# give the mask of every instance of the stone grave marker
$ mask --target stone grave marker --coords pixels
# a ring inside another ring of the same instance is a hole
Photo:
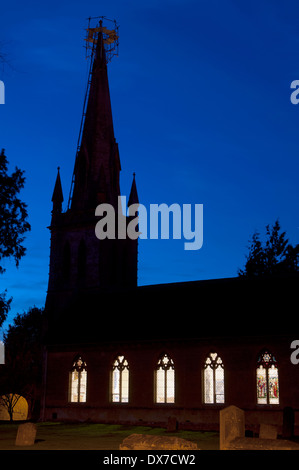
[[[229,448],[229,443],[237,438],[245,438],[245,418],[244,411],[237,407],[232,405],[221,410],[220,413],[220,450],[224,450]]]
[[[277,426],[263,423],[260,424],[259,438],[262,439],[277,439]]]
[[[160,436],[141,434],[132,434],[125,438],[119,446],[119,450],[198,450],[197,443],[189,441],[178,437]]]
[[[16,438],[15,445],[18,446],[29,446],[34,445],[36,434],[37,428],[35,424],[29,422],[19,425]]]

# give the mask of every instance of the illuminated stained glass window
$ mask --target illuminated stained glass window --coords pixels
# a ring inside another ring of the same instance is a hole
[[[269,351],[265,350],[260,353],[258,360],[256,372],[257,398],[257,404],[279,404],[279,384],[277,362],[274,356],[273,356]]]
[[[115,360],[112,367],[112,401],[115,402],[127,403],[129,400],[129,366],[127,361],[124,356],[118,356]]]
[[[155,399],[156,403],[175,403],[175,373],[173,360],[166,354],[163,354],[159,359],[156,367],[155,374]]]
[[[69,398],[69,402],[79,402],[81,403],[86,402],[87,382],[87,367],[86,363],[82,360],[81,356],[77,356],[74,361],[70,374]]]
[[[224,403],[224,367],[221,358],[214,352],[210,353],[205,362],[204,369],[204,403],[209,404],[220,403]]]

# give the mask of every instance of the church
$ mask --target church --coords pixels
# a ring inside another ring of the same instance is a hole
[[[80,142],[76,156],[71,190],[67,210],[62,210],[63,194],[59,168],[52,197],[51,233],[49,279],[45,310],[46,316],[41,419],[48,421],[97,422],[165,426],[171,416],[182,429],[219,430],[219,410],[230,405],[238,406],[245,411],[246,429],[255,431],[261,423],[275,424],[282,430],[284,408],[291,407],[295,414],[295,424],[299,425],[299,365],[293,360],[298,321],[296,313],[298,278],[282,278],[251,280],[240,278],[217,279],[160,285],[138,286],[138,238],[97,239],[95,232],[97,218],[94,211],[99,204],[110,204],[115,210],[117,224],[120,208],[118,203],[120,192],[119,178],[121,167],[118,145],[114,133],[107,69],[107,31],[101,24],[94,32],[94,50]],[[139,203],[136,180],[134,175],[128,205]],[[124,216],[127,225],[131,216]]]

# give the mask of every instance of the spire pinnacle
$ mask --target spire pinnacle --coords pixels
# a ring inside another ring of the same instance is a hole
[[[60,175],[60,166],[56,169],[58,170],[54,189],[52,197],[53,207],[53,212],[61,212],[62,210],[62,202],[64,201]]]
[[[139,204],[139,201],[138,196],[136,183],[135,176],[135,171],[133,174],[133,179],[130,194],[128,202],[128,207],[132,205],[133,204]]]

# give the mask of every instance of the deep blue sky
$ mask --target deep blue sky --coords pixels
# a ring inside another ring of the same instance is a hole
[[[139,251],[139,284],[162,283],[236,276],[238,268],[243,267],[249,239],[255,230],[263,231],[267,223],[272,224],[278,217],[292,244],[299,242],[298,186],[299,154],[299,107],[290,103],[291,82],[299,78],[299,5],[297,1],[181,0],[81,1],[47,1],[2,2],[0,41],[10,63],[0,70],[0,80],[4,81],[6,89],[6,104],[0,106],[0,147],[6,149],[11,172],[16,165],[26,171],[26,185],[20,196],[27,202],[32,231],[26,238],[27,254],[17,270],[12,262],[4,263],[8,270],[0,279],[0,291],[6,289],[14,297],[9,322],[16,312],[22,312],[32,305],[44,305],[48,278],[51,200],[58,165],[60,166],[64,195],[67,202],[73,168],[86,81],[87,65],[83,46],[88,16],[105,16],[118,21],[120,37],[119,56],[109,64],[109,80],[116,138],[119,144],[121,163],[121,192],[128,197],[133,174],[135,170],[140,202],[146,205],[153,203],[204,204],[204,244],[198,252],[183,250],[183,241],[141,241]]]

